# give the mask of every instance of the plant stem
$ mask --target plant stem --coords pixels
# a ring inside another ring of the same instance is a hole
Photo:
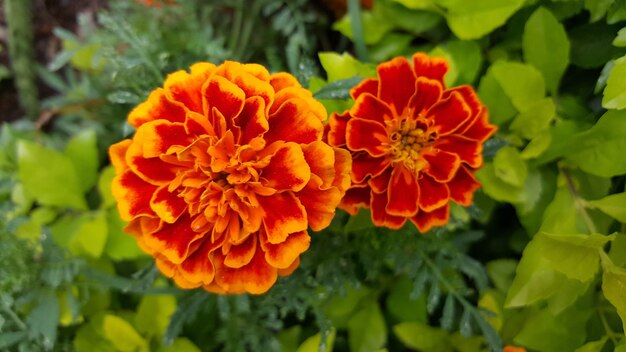
[[[354,43],[357,56],[360,60],[364,62],[368,61],[368,54],[367,49],[365,44],[363,28],[361,19],[361,15],[360,0],[347,0],[348,10],[348,15],[350,19],[351,24]]]
[[[13,310],[8,307],[4,306],[3,309],[8,315],[18,326],[21,330],[25,330],[27,329],[27,325],[21,320]]]
[[[564,177],[567,183],[570,192],[574,200],[574,203],[577,210],[582,217],[585,223],[587,228],[590,233],[598,233],[597,229],[594,223],[589,214],[586,210],[584,203],[584,201],[576,189],[574,183],[568,170],[564,168],[560,167],[560,171]]]
[[[597,307],[597,311],[599,315],[605,331],[607,335],[616,347],[618,344],[618,338],[617,338],[615,333],[611,328],[606,318],[604,313],[600,307]]]
[[[234,55],[239,43],[243,19],[244,4],[244,0],[239,0],[234,8],[235,12],[235,21],[234,19],[229,42],[229,47],[231,55]]]

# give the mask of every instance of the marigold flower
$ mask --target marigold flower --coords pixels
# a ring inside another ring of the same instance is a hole
[[[527,350],[525,348],[521,347],[509,346],[505,346],[503,350],[503,352],[527,352]]]
[[[484,163],[481,155],[483,142],[497,129],[488,123],[488,112],[470,85],[446,89],[443,78],[448,68],[447,62],[440,58],[429,58],[426,54],[418,53],[412,56],[413,65],[403,56],[381,64],[377,68],[377,78],[366,79],[350,91],[355,103],[351,109],[341,114],[332,114],[326,129],[326,138],[330,145],[345,148],[351,152],[353,159],[351,174],[353,184],[339,206],[354,215],[359,208],[370,208],[372,220],[375,225],[396,229],[402,227],[408,218],[423,233],[434,227],[448,223],[450,199],[462,205],[471,205],[474,191],[480,187],[473,174]]]
[[[130,113],[127,121],[137,129],[134,137],[113,145],[109,152],[116,171],[112,189],[122,219],[130,222],[125,230],[135,236],[142,249],[154,256],[159,269],[183,288],[201,287],[216,293],[264,293],[275,283],[278,275],[289,275],[299,264],[299,255],[308,249],[310,240],[307,228],[317,231],[328,226],[341,199],[350,184],[349,172],[351,161],[348,151],[331,147],[322,140],[326,109],[288,73],[270,74],[260,65],[226,62],[219,67],[205,62],[193,65],[190,72],[178,71],[168,76],[163,87],[156,90]]]

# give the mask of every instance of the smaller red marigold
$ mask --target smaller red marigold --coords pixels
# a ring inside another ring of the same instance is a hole
[[[341,199],[350,184],[350,154],[343,149],[331,147],[322,140],[326,109],[288,73],[270,74],[263,66],[228,62],[218,66],[206,62],[193,65],[190,72],[178,71],[168,76],[163,87],[156,90],[130,113],[127,121],[137,129],[134,137],[112,145],[109,152],[116,174],[111,187],[121,218],[130,223],[125,230],[135,237],[143,250],[155,257],[158,268],[183,288],[203,287],[210,292],[235,294],[245,292],[259,294],[268,290],[280,275],[288,275],[298,267],[300,254],[308,249],[310,241],[307,228],[317,231],[328,226]]]
[[[482,145],[497,129],[489,123],[487,109],[479,100],[473,88],[467,85],[446,89],[443,78],[448,69],[447,62],[441,58],[431,58],[421,52],[412,56],[413,66],[405,57],[398,57],[377,66],[377,78],[366,79],[350,91],[355,103],[351,109],[341,114],[332,114],[326,127],[326,138],[330,145],[345,148],[351,152],[353,159],[351,174],[353,184],[339,206],[354,215],[360,208],[370,208],[372,220],[375,225],[397,229],[403,226],[408,218],[423,233],[434,227],[448,223],[450,200],[465,206],[471,204],[474,192],[481,186],[473,176],[476,169],[482,166]]]

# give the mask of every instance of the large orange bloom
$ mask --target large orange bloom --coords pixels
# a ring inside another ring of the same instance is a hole
[[[227,62],[219,66],[203,63],[192,65],[191,72],[179,71],[169,75],[163,87],[152,92],[148,99],[129,113],[128,122],[137,129],[133,139],[124,140],[110,147],[110,156],[117,173],[112,186],[121,217],[129,223],[126,230],[135,236],[142,249],[155,257],[159,269],[183,288],[203,287],[208,291],[220,293],[264,293],[275,283],[278,275],[288,275],[298,266],[300,254],[308,249],[310,240],[307,227],[317,231],[329,225],[335,210],[350,183],[349,172],[351,161],[348,151],[331,147],[322,140],[326,110],[288,73],[270,74],[260,65]]]
[[[346,148],[354,156],[351,173],[353,185],[342,201],[341,207],[353,214],[361,207],[370,208],[372,220],[375,225],[396,229],[402,227],[408,218],[421,232],[448,223],[450,199],[462,205],[468,205],[472,202],[473,192],[480,186],[472,174],[482,165],[482,143],[496,130],[495,126],[489,124],[486,107],[480,102],[474,90],[469,85],[446,89],[443,78],[448,68],[446,61],[417,53],[412,57],[413,65],[403,56],[378,65],[378,77],[365,80],[350,91],[355,102],[352,108],[342,114],[332,114],[327,127],[327,139],[330,145]]]

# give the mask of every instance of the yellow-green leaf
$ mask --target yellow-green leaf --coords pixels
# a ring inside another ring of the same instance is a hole
[[[69,246],[73,253],[87,255],[93,258],[99,258],[103,253],[107,239],[107,221],[105,212],[99,211],[92,214],[85,214],[72,236],[69,242]]]
[[[306,339],[298,348],[295,352],[332,352],[333,350],[334,342],[336,334],[336,330],[333,328],[330,333],[325,342],[322,346],[321,334],[319,333],[312,336]]]
[[[118,351],[123,352],[149,351],[148,345],[145,339],[139,335],[133,326],[123,319],[117,316],[110,314],[106,314],[103,319],[103,324],[102,326],[103,334]]]
[[[608,78],[602,101],[602,106],[607,109],[622,109],[626,108],[626,79],[623,78],[626,77],[626,55],[616,60]]]
[[[141,300],[137,309],[137,314],[135,318],[135,324],[138,328],[140,332],[150,336],[161,336],[165,331],[170,321],[170,318],[176,309],[176,298],[172,295],[146,295]]]
[[[447,18],[448,24],[455,35],[461,39],[475,39],[479,38],[501,26],[523,5],[524,0],[484,0],[478,1],[456,0],[448,0],[444,2],[437,0],[436,2],[441,3],[448,8]]]
[[[615,266],[607,255],[603,251],[601,254],[603,270],[602,290],[605,297],[616,309],[622,321],[624,330],[626,333],[626,300],[624,299],[626,296],[626,269]]]
[[[526,139],[532,139],[549,126],[556,114],[556,106],[551,98],[544,98],[537,101],[521,113],[511,122],[510,129]]]
[[[98,151],[97,147],[96,134],[94,130],[85,130],[72,137],[67,144],[65,149],[65,153],[73,163],[78,175],[80,175],[79,180],[83,192],[88,191],[96,182],[98,175],[98,168],[99,164],[98,159]]]
[[[623,223],[626,223],[626,192],[622,193],[614,194],[610,195],[598,200],[588,201],[587,203],[590,207],[599,209],[606,214]]]
[[[350,347],[350,351],[359,352],[363,352],[374,351],[384,346],[387,339],[387,332],[384,318],[378,305],[375,301],[367,302],[365,307],[352,316],[348,324],[348,339]]]
[[[537,69],[530,65],[514,62],[499,61],[492,65],[491,69],[495,78],[511,101],[514,107],[519,111],[524,111],[528,109],[545,96],[545,83],[542,75]]]
[[[429,326],[425,324],[414,322],[408,322],[395,325],[393,328],[394,333],[405,346],[418,351],[439,352],[444,352],[449,350],[450,346],[449,335],[446,331]]]
[[[515,187],[522,187],[524,184],[528,176],[528,169],[525,160],[523,160],[516,148],[509,146],[505,146],[498,151],[495,156],[493,162],[495,174],[499,179],[506,183]]]

